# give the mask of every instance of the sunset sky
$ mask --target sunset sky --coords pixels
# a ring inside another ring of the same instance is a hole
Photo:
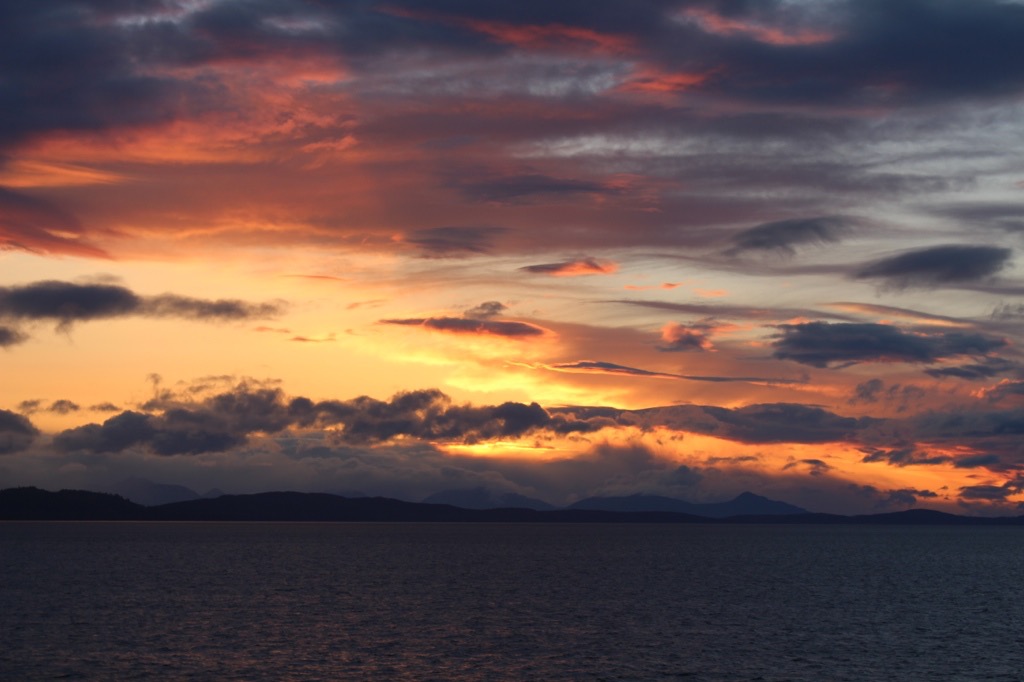
[[[439,491],[480,487],[565,504],[587,496],[651,493],[704,502],[728,499],[746,490],[822,512],[865,513],[923,507],[970,514],[1020,514],[1024,494],[1024,3],[1014,0],[350,0],[35,0],[0,4],[0,484],[104,490],[129,477],[235,493],[291,489],[418,499]]]

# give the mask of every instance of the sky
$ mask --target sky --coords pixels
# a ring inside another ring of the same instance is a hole
[[[295,489],[418,500],[440,491],[482,488],[565,504],[590,496],[647,493],[712,503],[749,491],[825,513],[875,513],[922,507],[966,514],[1019,514],[1024,506],[1024,60],[1024,3],[1010,0],[385,0],[37,0],[0,6],[0,485],[105,490],[130,477],[232,493]]]

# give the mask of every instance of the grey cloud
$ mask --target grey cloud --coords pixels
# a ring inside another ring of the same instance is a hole
[[[928,364],[944,358],[966,355],[983,355],[1007,345],[1005,340],[968,332],[939,332],[910,334],[894,326],[870,323],[829,323],[820,321],[779,326],[780,332],[773,343],[773,357],[787,359],[803,364],[824,368],[837,363],[844,366],[864,362],[903,362]]]
[[[884,462],[897,467],[904,467],[910,465],[935,465],[949,463],[953,458],[946,456],[930,456],[917,450],[913,447],[901,447],[891,449],[877,448],[864,450],[865,454],[861,461],[866,462]]]
[[[75,322],[133,316],[172,317],[201,320],[216,319],[243,319],[263,317],[278,313],[282,307],[278,304],[252,304],[235,300],[205,300],[167,294],[153,297],[143,297],[122,286],[107,284],[78,284],[51,280],[18,286],[0,287],[0,318],[20,320],[56,320],[60,329],[67,329]]]
[[[953,460],[954,467],[959,468],[978,468],[982,467],[989,468],[995,467],[999,465],[1001,461],[999,456],[994,454],[978,454],[980,455],[963,456]]]
[[[822,460],[814,458],[806,458],[789,462],[783,466],[783,470],[788,470],[796,468],[805,468],[810,476],[820,476],[830,471],[833,467]]]
[[[27,449],[35,439],[39,432],[25,416],[6,410],[0,409],[0,455],[12,454]]]
[[[738,233],[732,238],[733,246],[726,251],[726,255],[739,255],[745,252],[773,251],[789,255],[795,254],[797,246],[831,243],[838,242],[849,228],[848,220],[832,216],[785,220],[761,224]]]
[[[795,308],[767,308],[720,304],[678,303],[674,302],[630,299],[618,299],[604,302],[623,304],[673,312],[719,318],[749,319],[773,321],[781,319],[800,317],[811,317],[815,318],[828,317],[832,319],[846,320],[853,319],[845,315],[824,313],[819,310]]]
[[[72,401],[65,399],[60,399],[55,401],[49,406],[48,411],[58,414],[66,415],[79,410],[80,406]]]
[[[1006,399],[1024,395],[1024,381],[1009,381],[1001,383],[989,390],[988,395],[988,400],[992,402],[999,402]]]
[[[974,485],[960,487],[960,497],[966,500],[974,500],[1001,501],[1018,492],[1010,487],[989,485]]]
[[[608,263],[604,263],[594,258],[587,258],[526,266],[518,268],[523,271],[535,274],[561,275],[566,274],[606,274],[614,271],[614,266]]]
[[[486,301],[465,311],[463,316],[468,319],[488,319],[499,315],[507,310],[507,306],[497,301]]]
[[[276,303],[263,303],[255,304],[233,299],[206,300],[168,294],[143,299],[139,312],[143,315],[157,317],[177,317],[201,320],[238,320],[271,317],[280,313],[283,305]]]
[[[497,236],[506,231],[504,228],[480,226],[447,226],[416,230],[407,235],[406,241],[420,248],[426,255],[436,257],[450,257],[489,253]]]
[[[240,445],[254,434],[277,434],[292,428],[332,428],[331,437],[341,443],[363,445],[381,443],[397,438],[436,439],[468,442],[523,435],[535,429],[545,428],[562,433],[585,432],[593,427],[562,416],[553,417],[538,405],[508,402],[492,406],[453,405],[447,396],[436,390],[411,391],[397,394],[387,402],[364,396],[346,401],[331,400],[316,402],[304,397],[287,398],[280,389],[252,388],[243,384],[229,391],[217,394],[197,403],[179,401],[172,396],[166,396],[146,404],[146,412],[124,411],[99,424],[89,424],[60,432],[54,439],[54,447],[65,452],[109,453],[139,447],[166,456],[224,451]]]
[[[0,325],[0,347],[6,347],[16,345],[22,343],[28,339],[27,335],[13,328],[2,325]]]
[[[968,245],[945,245],[911,251],[871,263],[856,271],[853,276],[858,279],[877,279],[894,288],[920,287],[937,287],[975,282],[995,275],[1007,265],[1012,254],[1012,249],[999,247]]]
[[[546,367],[554,371],[577,372],[588,372],[645,377],[689,380],[694,381],[718,383],[736,382],[751,383],[776,383],[780,384],[799,383],[803,380],[792,379],[742,376],[723,376],[678,374],[653,371],[630,367],[604,361],[583,360],[574,362],[558,363]]]
[[[539,173],[526,174],[471,180],[461,179],[454,184],[464,196],[475,201],[503,203],[504,202],[524,202],[534,198],[582,194],[606,194],[614,192],[600,183],[589,181],[553,177]]]
[[[379,321],[384,324],[421,327],[437,331],[461,334],[483,334],[516,338],[521,338],[545,335],[545,330],[532,324],[514,321],[445,317],[428,318],[386,319]]]
[[[1017,363],[1000,358],[985,358],[984,361],[957,366],[930,369],[926,369],[924,373],[937,378],[950,377],[968,380],[981,380],[1011,373],[1019,373],[1020,367]]]

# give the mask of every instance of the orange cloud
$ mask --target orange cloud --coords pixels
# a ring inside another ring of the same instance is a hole
[[[553,47],[582,49],[603,54],[620,54],[630,50],[633,46],[632,40],[628,38],[595,31],[587,28],[557,24],[539,25],[520,25],[500,22],[477,20],[465,20],[458,23],[500,41],[520,47],[547,48]]]
[[[707,10],[696,8],[685,9],[681,14],[682,19],[699,25],[706,32],[727,36],[741,35],[760,42],[781,46],[808,45],[828,42],[836,38],[833,33],[808,29],[785,30],[780,28],[728,18]]]

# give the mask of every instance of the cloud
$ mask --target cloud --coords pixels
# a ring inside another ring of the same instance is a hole
[[[48,411],[57,414],[65,415],[80,410],[80,406],[72,401],[65,399],[60,399],[55,401],[49,406]]]
[[[965,500],[1003,501],[1008,497],[1014,494],[1018,491],[1010,487],[1003,486],[987,485],[980,485],[964,486],[960,488],[960,497]]]
[[[829,317],[833,319],[848,320],[855,318],[842,315],[830,315],[817,310],[804,308],[776,308],[745,306],[728,304],[701,304],[629,299],[604,301],[659,310],[717,318],[751,319],[773,321],[781,319]]]
[[[22,343],[28,339],[27,335],[24,334],[16,329],[2,325],[0,325],[0,347],[6,347],[16,345]]]
[[[545,274],[553,276],[572,276],[606,274],[614,273],[617,269],[617,265],[613,262],[589,258],[583,258],[574,260],[552,263],[534,265],[521,267],[520,270],[536,274]]]
[[[780,332],[773,343],[773,356],[820,368],[828,367],[834,363],[844,366],[864,362],[900,362],[929,364],[944,358],[966,355],[983,355],[1007,345],[1006,340],[968,332],[907,333],[894,326],[870,323],[830,323],[818,321],[798,324],[779,325]]]
[[[0,318],[20,320],[56,320],[59,329],[66,330],[75,322],[133,316],[154,317],[175,317],[197,320],[234,320],[267,317],[280,312],[282,305],[269,303],[255,304],[229,299],[213,300],[199,299],[167,294],[151,297],[140,296],[123,286],[107,284],[77,284],[51,280],[18,286],[0,287]]]
[[[796,246],[821,244],[838,242],[848,229],[849,221],[840,217],[827,216],[813,218],[785,220],[761,224],[738,233],[732,238],[733,246],[726,251],[726,255],[739,255],[745,252],[755,251],[773,251],[788,255],[796,254]]]
[[[497,301],[486,301],[465,311],[463,316],[468,319],[489,319],[497,316],[507,310],[507,306]]]
[[[564,372],[574,372],[593,373],[675,379],[685,378],[680,375],[645,370],[602,361],[582,360],[579,361],[546,365],[547,369]]]
[[[229,391],[214,395],[198,403],[181,402],[172,396],[147,403],[145,412],[126,410],[99,424],[94,423],[66,430],[54,436],[54,447],[63,452],[119,452],[139,446],[160,455],[189,455],[227,450],[243,444],[253,434],[276,434],[289,429],[330,429],[331,437],[341,444],[366,445],[404,438],[467,442],[521,436],[535,429],[548,428],[560,434],[591,430],[590,426],[561,416],[553,417],[539,405],[508,402],[491,406],[454,405],[446,395],[435,389],[403,392],[386,402],[365,396],[346,401],[330,400],[317,402],[304,397],[287,398],[280,389],[255,388],[242,384]]]
[[[39,432],[26,417],[16,413],[0,409],[0,455],[5,455],[22,451],[27,449],[39,434]]]
[[[453,183],[465,197],[475,201],[502,203],[507,202],[521,202],[544,197],[584,194],[605,194],[617,191],[597,182],[553,177],[539,173],[524,174],[480,179],[459,179]]]
[[[1017,363],[1000,358],[985,358],[980,362],[972,363],[963,365],[930,369],[926,369],[925,373],[936,378],[951,377],[969,380],[982,380],[1009,373],[1019,373],[1021,368]]]
[[[687,326],[675,323],[668,323],[661,329],[661,338],[664,344],[656,347],[659,351],[668,352],[710,351],[714,349],[709,336],[717,326],[712,319],[707,319]]]
[[[707,405],[680,405],[631,410],[577,407],[549,408],[553,416],[562,415],[584,423],[593,420],[646,429],[662,428],[711,436],[751,444],[786,443],[816,444],[857,440],[859,433],[886,422],[878,419],[845,417],[821,408],[794,403],[764,403],[735,408],[725,408]]]
[[[386,319],[379,321],[384,324],[421,327],[436,331],[459,334],[470,334],[499,336],[509,338],[522,338],[542,336],[548,333],[545,329],[528,323],[515,321],[445,317],[426,318]]]
[[[503,227],[451,226],[421,229],[413,231],[406,236],[405,241],[418,247],[428,256],[437,257],[445,257],[462,256],[489,253],[497,236],[506,231]]]
[[[1009,248],[969,245],[944,245],[911,251],[865,265],[852,275],[857,279],[880,279],[889,287],[899,289],[914,287],[938,287],[975,282],[994,276],[1008,264],[1012,252]]]
[[[578,361],[539,366],[549,370],[563,372],[596,373],[602,374],[686,380],[691,381],[718,383],[727,383],[731,382],[781,384],[799,383],[803,380],[779,378],[740,376],[723,376],[678,374],[652,371],[626,366],[604,361],[582,360]]]
[[[83,228],[75,217],[47,201],[0,187],[0,251],[10,249],[56,255],[69,255],[83,257],[104,258],[108,255],[100,249],[88,243],[83,237]],[[0,125],[0,144],[4,134]]]

